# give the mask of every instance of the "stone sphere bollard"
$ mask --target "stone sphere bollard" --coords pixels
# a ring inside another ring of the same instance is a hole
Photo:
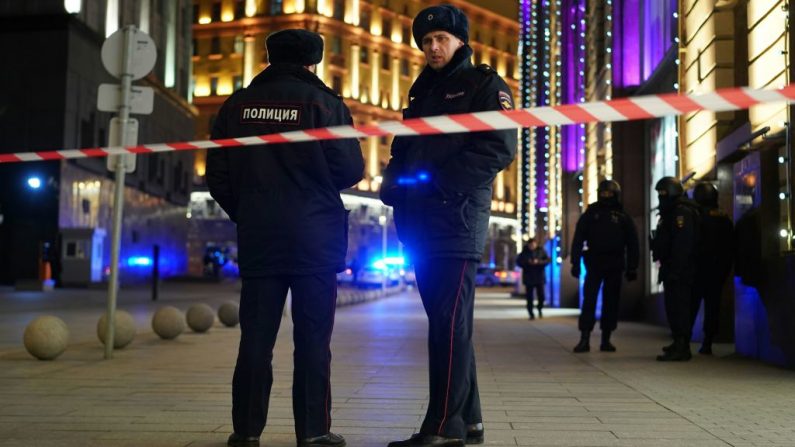
[[[212,308],[205,304],[195,304],[188,309],[187,314],[187,324],[193,331],[201,333],[208,331],[214,323],[215,319],[215,315]]]
[[[128,312],[117,310],[114,317],[115,321],[114,340],[114,349],[120,349],[125,347],[132,342],[136,334],[136,329],[134,319]],[[105,345],[105,340],[107,328],[107,314],[103,314],[97,324],[97,335],[102,344]]]
[[[180,310],[172,306],[165,306],[157,310],[153,316],[152,323],[153,331],[161,338],[167,340],[173,339],[180,335],[185,329],[186,324],[184,315]]]
[[[219,307],[218,314],[219,319],[225,326],[229,327],[233,327],[239,324],[239,307],[237,303],[230,301],[224,303]]]
[[[23,342],[26,349],[30,354],[40,360],[50,360],[54,359],[64,352],[67,346],[69,334],[68,329],[64,321],[59,318],[52,316],[41,316],[29,323],[24,332]]]

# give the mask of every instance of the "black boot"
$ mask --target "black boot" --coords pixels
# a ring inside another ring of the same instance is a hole
[[[464,447],[465,443],[463,439],[449,438],[440,436],[417,433],[413,435],[408,439],[401,441],[394,441],[389,443],[387,447]]]
[[[465,443],[468,444],[480,444],[484,443],[484,428],[482,423],[473,424],[467,425],[467,431]]]
[[[346,447],[346,440],[341,436],[333,433],[327,433],[326,435],[298,440],[298,447]]]
[[[573,352],[576,353],[582,353],[590,351],[590,346],[589,342],[590,336],[590,331],[581,331],[581,338],[578,344],[574,347]]]
[[[675,346],[675,343],[670,343],[672,344],[667,345],[662,348],[663,353],[667,353],[673,350]]]
[[[259,447],[259,437],[251,436],[247,437],[236,433],[232,433],[228,438],[227,445],[231,447]]]
[[[538,312],[539,318],[543,318],[543,316],[542,307],[539,306],[537,310],[538,310]]]
[[[615,352],[616,350],[615,346],[610,342],[611,331],[607,331],[603,330],[602,332],[602,336],[600,348],[600,351],[605,352]]]
[[[689,361],[692,356],[689,343],[689,337],[677,337],[674,341],[673,347],[668,351],[665,354],[657,356],[657,361]]]
[[[704,340],[703,340],[701,348],[699,349],[699,353],[705,355],[712,355],[712,337],[708,336],[705,336]]]

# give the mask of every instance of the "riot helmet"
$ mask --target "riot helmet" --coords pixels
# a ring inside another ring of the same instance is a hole
[[[695,187],[693,191],[693,199],[701,206],[707,208],[716,208],[718,205],[718,190],[711,182],[699,182]]]
[[[602,202],[620,202],[621,188],[619,183],[613,180],[604,180],[599,183],[597,190],[598,200]]]
[[[680,181],[673,177],[668,176],[660,179],[655,185],[655,189],[657,192],[661,211],[662,210],[670,209],[676,200],[684,194],[684,190]]]

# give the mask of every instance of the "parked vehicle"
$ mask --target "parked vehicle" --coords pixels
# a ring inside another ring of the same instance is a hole
[[[403,279],[406,284],[411,285],[416,285],[416,278],[415,271],[413,265],[402,272]]]
[[[491,287],[500,285],[505,286],[513,286],[517,284],[521,277],[521,272],[514,270],[505,270],[484,266],[478,268],[476,271],[476,286],[487,287]]]
[[[357,275],[355,285],[362,288],[372,288],[381,287],[386,277],[386,285],[391,286],[399,284],[400,280],[400,272],[396,269],[381,269],[371,266],[360,269]]]
[[[519,281],[521,277],[521,272],[514,270],[495,270],[495,275],[498,279],[499,285],[512,286],[516,285]]]
[[[492,287],[500,284],[500,280],[496,273],[495,269],[490,267],[477,267],[475,281],[476,286],[488,287]]]
[[[345,270],[336,274],[338,284],[349,284],[353,283],[354,279],[353,270],[348,266]]]

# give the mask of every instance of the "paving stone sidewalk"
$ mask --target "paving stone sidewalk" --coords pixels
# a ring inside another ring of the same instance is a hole
[[[732,356],[730,346],[720,346],[716,357],[701,356],[686,364],[659,364],[653,359],[666,340],[665,331],[649,325],[622,323],[614,339],[620,352],[573,355],[570,350],[579,337],[572,311],[548,310],[543,320],[527,321],[523,303],[502,294],[479,291],[476,303],[476,353],[488,446],[795,446],[795,373]],[[170,343],[157,338],[147,326],[154,306],[137,297],[119,307],[133,310],[140,331],[133,344],[118,352],[113,361],[101,361],[103,350],[93,333],[102,300],[74,304],[45,297],[34,303],[8,299],[0,289],[0,446],[222,446],[232,429],[230,383],[239,336],[238,329],[217,325],[207,334],[186,333]],[[419,427],[427,398],[426,339],[427,324],[416,293],[407,292],[393,297],[338,309],[333,345],[333,429],[346,437],[349,446],[384,446],[388,441],[406,437]],[[275,380],[268,425],[262,439],[262,446],[295,446],[290,396],[292,362],[291,323],[283,323],[274,359]],[[56,315],[64,313],[75,335],[65,355],[52,362],[34,361],[20,346],[21,331],[39,308]],[[194,300],[215,304],[237,297],[235,285],[185,287],[185,295],[167,295],[163,302],[184,308]]]

